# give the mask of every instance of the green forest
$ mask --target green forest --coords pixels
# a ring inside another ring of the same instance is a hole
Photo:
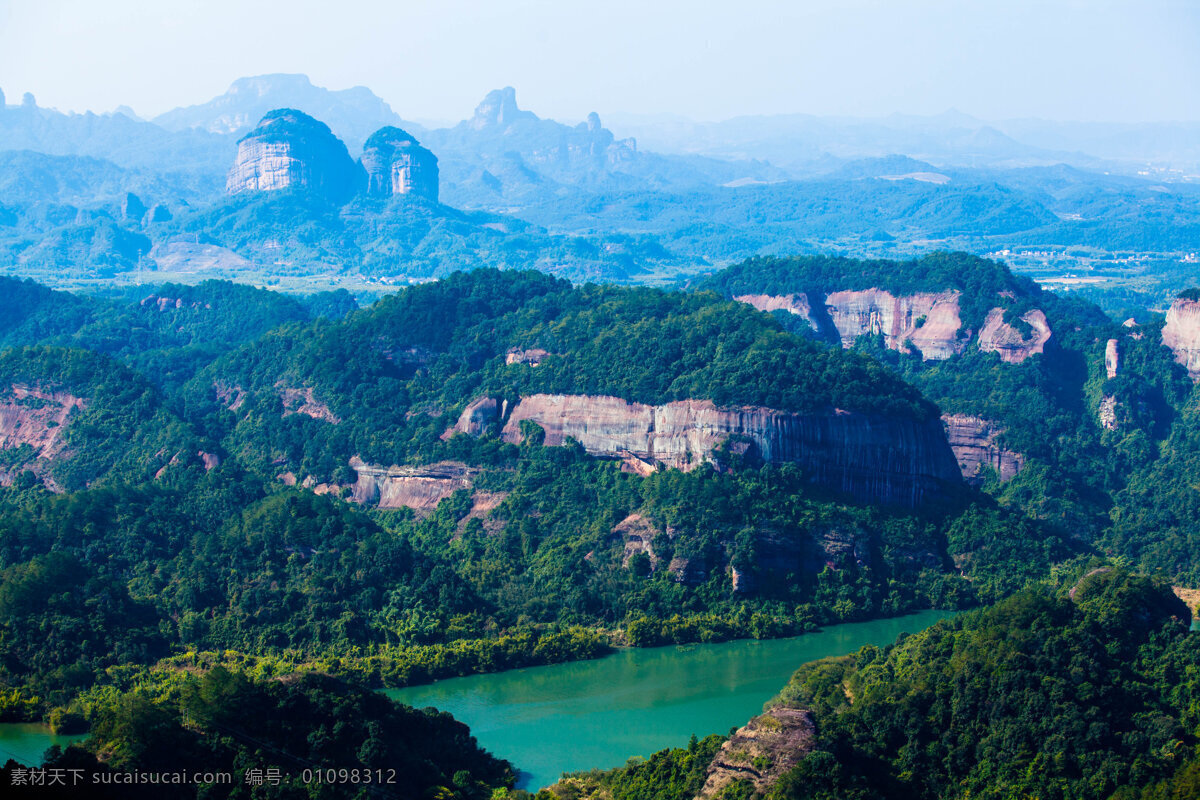
[[[1172,797],[1193,775],[1196,738],[1195,638],[1185,632],[1189,613],[1164,586],[1200,587],[1192,461],[1200,457],[1200,425],[1192,382],[1160,341],[1161,318],[1127,330],[1084,301],[1044,292],[999,264],[961,254],[938,254],[910,262],[755,258],[685,291],[575,284],[533,271],[474,270],[405,289],[361,308],[345,290],[294,297],[219,281],[74,295],[4,278],[0,308],[0,498],[0,721],[48,721],[92,736],[47,762],[95,770],[153,767],[170,748],[198,764],[243,766],[253,754],[287,753],[309,767],[402,765],[401,796],[476,799],[514,793],[516,769],[480,751],[459,722],[373,698],[370,691],[461,675],[598,657],[618,648],[793,636],[825,625],[933,609],[976,610],[894,645],[800,672],[778,701],[811,709],[819,723],[813,752],[770,791],[781,797]],[[533,394],[608,397],[654,406],[688,400],[809,420],[844,417],[942,436],[940,413],[979,415],[1003,429],[998,443],[1024,458],[1011,481],[989,472],[973,485],[945,475],[921,503],[875,503],[788,459],[765,458],[734,437],[688,468],[630,469],[627,457],[591,453],[575,439],[550,447],[535,421],[505,433],[511,409]],[[926,361],[867,336],[848,349],[730,298],[745,293],[824,293],[862,288],[961,292],[963,325],[976,327],[998,305],[1009,320],[1039,308],[1055,333],[1046,351],[1012,364],[973,345],[943,361]],[[608,798],[691,797],[722,740],[713,737],[553,789]],[[363,470],[439,469],[459,481],[427,502],[389,508]],[[459,418],[480,397],[503,409],[471,428]],[[293,785],[262,789],[253,797],[341,796]],[[1116,378],[1104,375],[1105,341],[1119,338],[1123,363]],[[1115,425],[1101,425],[1098,407],[1114,397]]]

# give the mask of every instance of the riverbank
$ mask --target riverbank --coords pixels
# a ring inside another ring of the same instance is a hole
[[[701,737],[714,733],[725,734],[759,712],[804,662],[854,652],[864,645],[886,646],[902,633],[919,631],[956,612],[926,611],[909,616],[835,625],[793,638],[733,641],[724,643],[625,649],[599,659],[442,680],[432,684],[385,691],[386,696],[417,707],[431,706],[450,713],[468,725],[482,746],[522,769],[519,788],[536,789],[553,783],[564,772],[620,766],[629,758],[679,744],[693,734]]]

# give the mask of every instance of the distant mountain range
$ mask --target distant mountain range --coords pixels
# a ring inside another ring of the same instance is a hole
[[[861,256],[907,257],[940,249],[961,249],[980,254],[1036,249],[1045,263],[1120,265],[1150,259],[1171,273],[1169,293],[1187,283],[1200,241],[1200,182],[1187,180],[1200,162],[1200,125],[1087,125],[1030,121],[989,124],[957,111],[930,117],[900,116],[871,120],[779,115],[700,123],[676,117],[613,116],[610,129],[595,112],[578,124],[564,124],[520,107],[512,86],[490,91],[467,121],[434,130],[409,122],[364,86],[335,92],[313,85],[306,76],[280,74],[238,79],[218,98],[143,121],[128,109],[106,114],[66,114],[40,107],[28,94],[15,106],[0,102],[0,268],[54,282],[61,273],[99,278],[150,269],[222,267],[217,274],[355,274],[381,280],[430,277],[457,267],[536,265],[576,279],[657,280],[754,255],[837,252]],[[243,161],[239,145],[264,118],[284,108],[309,116],[338,139],[345,174],[358,162],[379,194],[425,180],[421,202],[349,190],[337,198],[307,196],[302,161],[263,150],[262,158]],[[377,131],[391,144],[364,155],[366,140]],[[302,190],[277,196],[257,193],[283,184]],[[247,196],[226,197],[229,184],[254,189]]]
[[[360,151],[367,137],[376,130],[389,125],[419,132],[423,130],[419,125],[404,120],[385,102],[367,88],[360,86],[338,91],[333,91],[313,85],[307,76],[295,74],[273,74],[237,79],[225,93],[203,104],[178,108],[155,117],[152,122],[169,131],[178,132],[200,130],[210,133],[239,137],[251,130],[266,113],[276,108],[295,108],[325,122],[352,152]]]

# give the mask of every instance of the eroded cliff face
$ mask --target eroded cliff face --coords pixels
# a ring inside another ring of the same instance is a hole
[[[1200,381],[1200,301],[1177,298],[1168,309],[1164,326],[1162,330],[1162,343],[1172,351],[1177,362],[1184,366],[1193,381]]]
[[[1098,407],[1098,419],[1101,426],[1108,430],[1115,430],[1118,426],[1116,397],[1111,395],[1105,395],[1101,400]],[[1105,355],[1105,363],[1106,377],[1110,380],[1118,376],[1120,365],[1119,339],[1109,339],[1106,344]]]
[[[944,360],[964,351],[972,341],[972,330],[964,329],[960,314],[960,297],[959,292],[925,293],[897,296],[878,288],[859,291],[841,291],[828,294],[823,299],[800,293],[784,295],[747,294],[732,298],[765,312],[784,311],[803,318],[815,332],[826,335],[822,330],[822,316],[833,329],[828,335],[835,335],[845,349],[851,347],[860,336],[882,335],[886,347],[902,352],[917,351],[924,360]],[[1042,352],[1051,335],[1050,328],[1042,311],[1033,309],[1022,317],[1034,331],[1028,340],[1003,320],[1003,308],[993,308],[977,338],[980,349],[986,352],[998,352],[1003,360],[1010,363],[1019,363],[1033,354]]]
[[[864,291],[831,292],[825,299],[826,308],[844,347],[851,347],[859,336],[882,334],[887,348],[908,353],[910,344],[917,349],[925,360],[943,360],[959,352],[965,344],[958,336],[961,325],[959,314],[959,296],[958,292],[922,293],[897,297],[885,291],[873,289]]]
[[[57,459],[64,455],[63,435],[74,413],[87,407],[87,400],[65,392],[50,391],[22,384],[13,384],[0,397],[0,451],[10,451],[25,447],[25,457],[15,460],[10,467],[0,470],[0,485],[10,485],[17,474],[26,469],[32,470],[52,491],[61,491],[49,475],[50,469]]]
[[[942,419],[947,439],[959,466],[963,479],[974,486],[983,481],[981,473],[986,467],[995,470],[1002,482],[1011,480],[1024,466],[1024,456],[999,446],[994,441],[1004,431],[994,423],[971,415],[945,414]]]
[[[757,407],[718,408],[708,400],[685,400],[657,406],[629,402],[615,397],[541,394],[523,398],[510,413],[501,433],[506,442],[521,442],[521,422],[529,420],[544,428],[546,446],[562,445],[568,438],[577,440],[590,454],[623,459],[625,453],[647,463],[688,470],[713,459],[716,448],[732,440],[751,445],[752,456],[771,462],[799,464],[816,483],[868,501],[913,506],[947,482],[958,483],[961,477],[940,425],[936,420],[921,424],[908,419],[873,417],[841,411],[804,415]]]
[[[502,402],[495,398],[487,397],[481,397],[470,403],[460,415],[455,425],[445,431],[440,438],[445,440],[457,433],[462,433],[472,436],[480,436],[486,431],[487,427],[498,420],[501,414],[503,406]]]
[[[1004,310],[998,307],[991,309],[979,334],[979,349],[985,352],[997,352],[1004,363],[1020,363],[1032,355],[1042,353],[1052,334],[1044,313],[1038,308],[1025,313],[1021,318],[1032,329],[1028,339],[1016,328],[1004,321]]]
[[[815,734],[815,726],[811,713],[803,709],[775,707],[752,719],[729,738],[715,755],[707,770],[706,780],[695,800],[711,800],[720,796],[724,790],[737,781],[749,781],[756,795],[765,793],[777,779],[797,765],[811,750]]]
[[[419,512],[432,512],[441,500],[461,489],[470,489],[476,471],[459,462],[443,462],[422,466],[396,466],[386,467],[368,464],[357,458],[352,458],[349,465],[358,475],[351,492],[353,502],[387,508],[409,507]]]
[[[326,125],[301,112],[291,109],[280,109],[266,114],[256,128],[239,141],[237,158],[227,177],[226,193],[269,192],[292,188],[307,190],[331,200],[339,201],[348,198],[354,191],[358,175],[358,168],[343,144]]]
[[[734,297],[734,300],[748,304],[763,312],[783,311],[802,318],[811,326],[814,331],[819,331],[819,326],[813,318],[811,305],[806,293],[779,296],[765,295],[743,295]]]
[[[411,195],[437,201],[439,189],[439,175],[438,160],[432,152],[421,146],[413,136],[398,128],[388,126],[377,131],[366,141],[361,159],[367,180],[367,194],[377,196]]]

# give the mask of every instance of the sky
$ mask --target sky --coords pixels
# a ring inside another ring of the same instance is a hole
[[[719,120],[741,115],[792,113],[869,117],[894,113],[937,114],[952,108],[989,120],[1020,118],[1137,122],[1200,119],[1200,0],[794,0],[790,2],[678,0],[457,0],[366,2],[361,0],[268,2],[217,0],[0,0],[0,87],[12,104],[31,91],[40,105],[67,111],[109,111],[124,103],[145,117],[210,100],[238,77],[277,72],[301,72],[330,90],[367,85],[405,119],[451,121],[466,118],[488,90],[514,85],[522,107],[565,121],[581,120],[588,112],[680,115],[699,120]]]

